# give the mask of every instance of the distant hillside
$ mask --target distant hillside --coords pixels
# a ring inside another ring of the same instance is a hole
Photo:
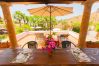
[[[90,22],[99,22],[99,9],[95,12],[91,13],[90,20]],[[70,22],[75,22],[76,21],[81,22],[82,18],[82,15],[78,16],[71,18],[65,21]]]
[[[73,22],[81,22],[82,21],[82,15],[79,15],[79,16],[75,16],[76,17],[70,18],[70,19],[66,19],[66,20],[64,20],[63,22],[62,21],[58,23],[57,25],[55,26],[56,28],[65,29],[71,26],[71,23],[73,23]],[[89,22],[90,22],[89,24],[90,24],[89,30],[94,30],[96,26],[96,23],[99,22],[99,9],[96,12],[91,13],[90,20]],[[94,25],[92,26],[92,25]],[[93,27],[93,26],[95,26]]]

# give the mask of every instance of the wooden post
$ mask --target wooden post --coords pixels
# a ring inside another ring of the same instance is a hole
[[[2,1],[1,5],[4,17],[6,24],[6,25],[8,32],[9,39],[11,43],[11,48],[16,48],[17,44],[16,36],[14,27],[11,16],[9,6],[11,5],[9,3],[3,2]]]
[[[80,29],[80,33],[78,43],[78,47],[83,48],[87,47],[86,46],[86,42],[85,44],[86,40],[86,37],[89,23],[90,16],[91,12],[91,8],[92,6],[93,0],[87,0],[84,5],[84,10],[82,20]]]

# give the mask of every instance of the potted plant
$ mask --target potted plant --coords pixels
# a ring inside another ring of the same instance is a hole
[[[99,48],[99,41],[94,42],[90,41],[87,41],[86,44],[88,48]]]
[[[56,45],[55,41],[52,36],[53,35],[48,35],[48,37],[46,39],[46,44],[45,48],[42,49],[45,49],[47,51],[49,56],[52,56],[56,46],[54,45]]]

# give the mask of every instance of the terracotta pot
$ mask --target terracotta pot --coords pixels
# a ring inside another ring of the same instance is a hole
[[[93,43],[88,43],[86,44],[88,48],[99,48],[99,43],[91,42]]]

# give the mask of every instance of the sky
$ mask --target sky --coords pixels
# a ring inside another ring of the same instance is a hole
[[[73,7],[73,13],[63,16],[59,16],[55,17],[59,20],[62,19],[68,19],[73,17],[76,16],[82,15],[83,13],[84,6],[80,4],[76,4],[75,3],[71,4],[52,4],[50,5],[60,6],[69,7]],[[26,15],[30,15],[28,11],[26,10],[29,9],[40,7],[45,6],[44,4],[29,4],[25,5],[19,4],[15,5],[17,4],[12,4],[14,5],[10,6],[10,11],[12,16],[16,11],[20,11],[26,14]],[[95,12],[99,7],[99,3],[94,3],[92,7],[92,12]],[[3,19],[3,16],[1,6],[0,7],[0,15]]]

